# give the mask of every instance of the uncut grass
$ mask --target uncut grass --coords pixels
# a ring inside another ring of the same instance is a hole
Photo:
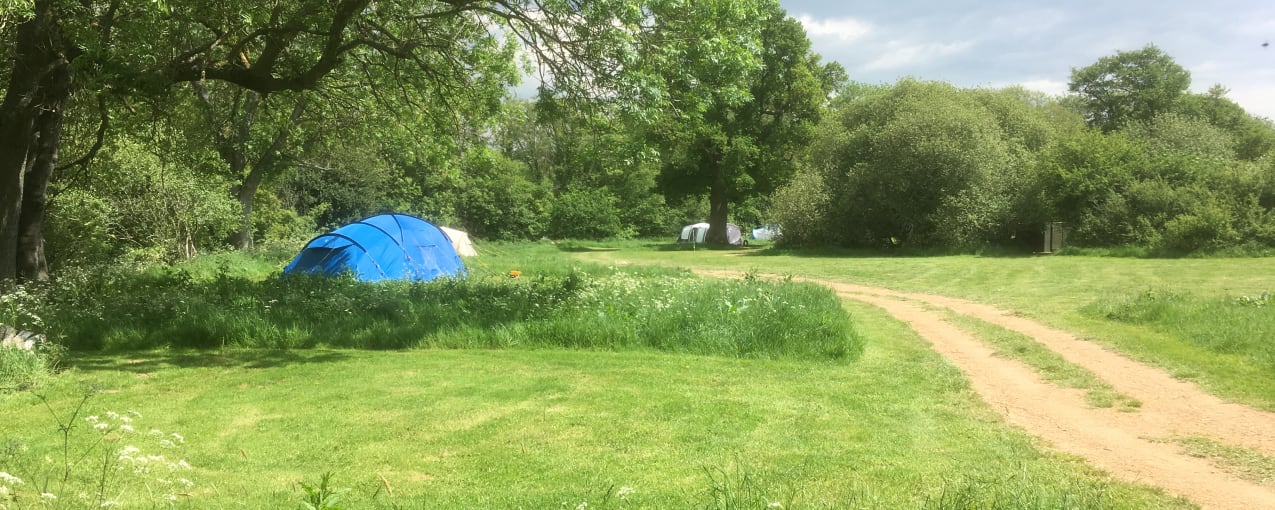
[[[981,320],[949,311],[944,318],[993,348],[999,355],[1025,363],[1037,372],[1044,380],[1052,382],[1062,387],[1086,390],[1087,403],[1092,407],[1103,408],[1117,407],[1121,410],[1131,411],[1141,406],[1139,401],[1115,391],[1110,385],[1087,370],[1069,362],[1059,354],[1041,345],[1030,337],[998,327]]]
[[[1183,331],[1150,324],[1112,320],[1083,311],[1087,306],[1125,298],[1141,289],[1187,289],[1195,299],[1225,301],[1241,296],[1254,296],[1275,288],[1275,258],[1143,259],[1081,256],[987,256],[965,255],[909,256],[839,250],[807,251],[748,249],[722,251],[682,249],[673,243],[661,240],[615,243],[622,250],[573,253],[574,258],[605,264],[640,264],[787,274],[908,291],[962,297],[1020,313],[1103,344],[1139,360],[1161,366],[1174,375],[1197,382],[1207,390],[1226,398],[1275,411],[1275,380],[1270,369],[1246,359],[1249,355],[1213,351],[1184,336]],[[1244,335],[1245,323],[1231,315],[1202,317],[1200,330],[1230,329]],[[530,244],[525,250],[544,250],[553,248]],[[1251,336],[1254,341],[1271,337]]]
[[[833,292],[815,285],[787,282],[733,282],[698,279],[684,271],[575,265],[549,259],[522,261],[519,279],[479,267],[470,278],[419,283],[394,282],[362,283],[349,278],[256,276],[222,271],[201,278],[183,268],[142,272],[116,271],[52,291],[45,314],[52,327],[49,333],[73,349],[118,352],[159,348],[263,348],[282,349],[324,347],[387,349],[426,347],[461,348],[535,348],[558,347],[615,350],[645,349],[754,358],[830,359],[853,360],[862,350],[862,340],[854,331]]]
[[[1135,294],[1102,300],[1084,308],[1084,312],[1095,317],[1131,324],[1144,325],[1217,354],[1232,356],[1275,373],[1275,345],[1271,341],[1275,336],[1275,307],[1268,306],[1268,296],[1241,296],[1226,298],[1205,298],[1195,294],[1162,290],[1147,290]]]
[[[184,433],[196,488],[182,504],[197,508],[294,508],[300,500],[299,481],[316,482],[321,472],[334,471],[336,487],[350,487],[347,508],[574,508],[587,501],[589,508],[709,508],[754,507],[762,500],[797,508],[1186,508],[1191,505],[1146,487],[1116,482],[1070,458],[1044,453],[1033,439],[1005,424],[973,394],[962,376],[905,326],[869,306],[849,305],[871,341],[856,364],[801,361],[773,361],[644,352],[525,351],[226,351],[215,353],[140,352],[127,356],[81,356],[47,393],[57,408],[77,399],[79,382],[98,385],[105,391],[90,402],[97,409],[137,408],[153,427]],[[5,432],[47,446],[53,433],[43,409],[27,394],[0,399],[0,412],[7,417]],[[624,486],[634,490],[623,503],[614,494]],[[393,488],[394,497],[386,496],[380,476]]]

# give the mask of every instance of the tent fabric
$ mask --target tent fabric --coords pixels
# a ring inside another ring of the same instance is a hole
[[[683,228],[678,239],[678,243],[703,243],[709,227],[709,223],[699,223],[688,225]]]
[[[708,223],[697,223],[683,227],[677,242],[682,243],[704,243],[710,226]],[[732,223],[727,223],[727,239],[729,244],[734,245],[739,245],[743,244],[743,239],[740,228],[736,225]]]
[[[413,281],[427,281],[442,277],[460,277],[467,273],[450,240],[439,228],[422,219],[402,214],[385,214],[362,219],[312,239],[284,270],[285,274],[309,273],[314,274],[337,275],[349,271],[360,281],[404,280]]]
[[[467,233],[462,231],[443,226],[439,227],[450,240],[453,247],[457,254],[462,257],[469,257],[478,255]]]
[[[773,240],[781,235],[780,225],[776,224],[766,224],[766,225],[753,229],[752,234],[753,239],[758,240]]]

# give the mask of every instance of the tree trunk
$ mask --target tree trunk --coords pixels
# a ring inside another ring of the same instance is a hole
[[[264,172],[259,161],[259,165],[254,165],[242,182],[238,187],[237,198],[241,206],[241,217],[240,230],[233,235],[232,242],[235,247],[240,250],[247,250],[253,248],[252,214],[255,201],[255,195],[261,184]]]
[[[68,101],[70,75],[62,35],[54,17],[53,0],[37,0],[34,4],[34,15],[18,27],[13,54],[14,58],[5,99],[0,105],[0,279],[10,279],[20,276],[38,276],[43,262],[43,192],[51,175],[51,166],[56,160],[56,150],[60,137],[61,122],[48,119],[37,122],[43,111],[50,108],[60,116],[62,107]],[[37,146],[37,129],[48,129],[49,135]],[[24,198],[25,190],[37,190],[40,196],[29,201]],[[30,212],[38,217],[24,218],[28,206],[36,208]],[[53,148],[53,153],[35,154],[36,150],[44,151]],[[36,268],[30,275],[24,273],[31,268]],[[32,158],[45,160],[38,164]],[[34,173],[27,174],[28,166]],[[65,87],[59,86],[65,78]],[[43,182],[28,182],[33,179]]]
[[[710,203],[709,229],[706,236],[706,243],[713,245],[729,245],[727,226],[728,220],[728,202],[726,192],[727,185],[720,158],[715,158],[712,163],[709,199]]]
[[[309,101],[308,96],[302,95],[295,102],[287,123],[279,128],[271,144],[251,167],[237,191],[237,197],[241,207],[241,230],[234,235],[233,244],[240,250],[250,249],[253,245],[252,230],[252,213],[256,194],[267,173],[274,172],[281,164],[280,159],[288,143],[289,135],[293,127],[300,122]],[[240,160],[247,160],[241,153]]]
[[[57,162],[63,123],[63,114],[70,94],[71,72],[68,65],[64,63],[52,74],[53,82],[48,89],[49,97],[44,102],[44,110],[35,121],[35,129],[38,135],[32,163],[25,175],[19,226],[17,263],[18,277],[27,280],[48,280],[48,266],[44,251],[44,231],[47,189]]]

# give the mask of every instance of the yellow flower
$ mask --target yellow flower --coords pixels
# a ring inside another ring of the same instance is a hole
[[[518,278],[521,274],[522,273],[518,270],[512,270],[507,274],[512,278]]]

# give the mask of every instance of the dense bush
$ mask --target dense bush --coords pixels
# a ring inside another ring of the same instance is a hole
[[[221,247],[237,226],[239,205],[231,198],[225,181],[210,175],[199,175],[160,154],[153,153],[154,148],[136,140],[124,138],[114,141],[97,169],[91,185],[54,198],[50,207],[48,250],[52,265],[77,265],[96,262],[121,254],[131,254],[132,258],[145,261],[171,261],[191,257],[200,252]]]
[[[547,234],[554,239],[594,239],[627,237],[631,234],[624,227],[619,213],[620,209],[618,198],[603,189],[579,189],[560,194],[554,201]]]
[[[1009,241],[1020,224],[1036,220],[1027,213],[1036,156],[1049,145],[1052,133],[1044,111],[1031,106],[1029,97],[1017,89],[997,92],[961,90],[946,84],[905,80],[890,89],[844,102],[820,127],[802,175],[777,193],[772,213],[784,226],[786,243],[833,243],[866,248],[904,244],[914,246],[978,246]]]

